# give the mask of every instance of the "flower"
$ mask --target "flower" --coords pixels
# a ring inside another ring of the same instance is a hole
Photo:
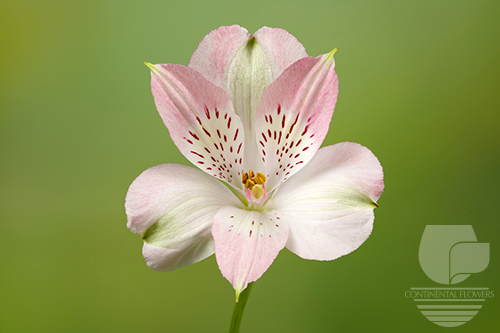
[[[199,169],[175,164],[162,164],[146,170],[133,182],[128,191],[125,204],[129,230],[142,235],[144,241],[143,254],[148,266],[158,271],[168,271],[197,262],[215,253],[220,272],[234,287],[237,295],[265,272],[284,246],[304,259],[332,260],[351,252],[360,246],[370,235],[374,219],[373,209],[384,188],[382,167],[370,150],[356,143],[346,142],[319,149],[328,130],[338,93],[338,80],[334,68],[334,51],[318,57],[309,57],[304,48],[292,35],[281,29],[262,28],[253,35],[237,25],[215,29],[203,39],[193,54],[187,67],[173,64],[148,65],[152,73],[152,91],[157,109],[174,142],[184,156]]]

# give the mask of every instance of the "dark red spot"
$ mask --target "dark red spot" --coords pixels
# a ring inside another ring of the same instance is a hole
[[[281,105],[278,105],[277,112],[278,115],[280,115],[281,109]]]
[[[269,115],[269,120],[271,125],[273,121],[272,122],[272,117],[273,116]]]
[[[228,114],[226,113],[224,117],[224,119],[227,119]]]
[[[274,140],[278,139],[277,138],[277,133],[278,132],[274,131]]]
[[[206,105],[205,108],[205,113],[208,119],[210,119],[210,114],[208,109]]]
[[[217,108],[215,108],[215,113],[217,120],[219,117],[219,110],[218,112]]]
[[[211,167],[207,167],[207,170],[212,170],[212,168]]]
[[[262,152],[265,157],[266,155],[265,150],[263,148]]]
[[[252,221],[252,225],[254,225],[254,222],[256,221]]]
[[[267,139],[264,133],[261,133],[263,138],[264,138],[265,142],[267,142]]]
[[[220,143],[220,146],[222,150],[223,152],[224,150],[222,143]]]
[[[309,147],[310,146],[306,147],[302,150],[305,151],[309,148]]]
[[[240,128],[237,128],[235,134],[234,139],[232,140],[236,141],[238,135],[239,129]]]
[[[281,218],[279,217],[275,217],[279,220]]]
[[[211,137],[211,135],[203,126],[202,128],[208,137]]]
[[[283,115],[282,120],[282,121],[281,125],[284,130],[285,124],[285,119],[286,119],[285,115]]]
[[[278,223],[277,225],[276,223],[276,227],[279,227]]]
[[[291,126],[288,134],[291,134],[293,130],[293,129],[296,124],[298,120],[299,115],[298,113],[292,125]]]
[[[209,149],[205,147],[203,148],[210,154],[211,153]]]
[[[190,152],[202,158],[205,158],[203,155],[198,153],[194,151],[192,151]]]
[[[233,118],[229,117],[227,125],[228,130],[230,128],[231,120]]]
[[[263,146],[261,147],[265,147],[265,144],[261,141],[258,142]]]
[[[197,161],[197,163],[201,164],[205,164],[204,163],[203,161]]]
[[[212,156],[211,159],[214,161],[212,162],[216,162],[216,159]],[[214,164],[214,166],[215,166],[215,165]]]
[[[225,134],[224,137],[224,142],[227,142],[227,138]]]
[[[200,125],[202,125],[202,123],[199,117],[196,117],[196,118]]]
[[[302,136],[304,136],[308,129],[309,125],[307,125],[301,135]]]
[[[188,139],[186,139],[187,142],[191,144],[193,144],[193,142]]]
[[[300,161],[295,164],[297,165],[303,163],[303,161]]]
[[[234,152],[233,151],[232,145],[230,148],[230,153]]]
[[[240,148],[241,150],[242,143],[240,143],[238,148],[237,153],[238,155],[240,152]]]
[[[268,135],[271,139],[272,136],[272,134],[269,128],[268,131]]]
[[[252,234],[252,230],[250,230],[249,235],[250,238]]]
[[[190,131],[189,132],[193,137],[194,139],[199,140],[198,136]]]
[[[216,143],[214,141],[214,145],[217,150],[219,149]]]
[[[281,130],[279,133],[278,144],[279,145],[281,140],[282,134]]]
[[[298,147],[300,144],[302,140],[301,138],[297,143],[296,146]]]
[[[219,129],[217,129],[217,134],[220,139],[221,137],[221,135]]]
[[[269,122],[268,119],[267,115],[265,115],[265,121],[268,122]]]
[[[296,158],[301,155],[299,154],[297,154],[293,157]]]

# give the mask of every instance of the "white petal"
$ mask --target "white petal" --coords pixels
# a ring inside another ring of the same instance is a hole
[[[236,291],[237,297],[242,290],[246,288],[247,284],[257,280],[267,270],[287,241],[288,235],[288,226],[281,218],[279,213],[275,211],[260,212],[232,207],[223,207],[217,213],[214,219],[212,233],[215,241],[216,255],[217,262],[224,277],[230,281]]]
[[[241,204],[228,188],[214,178],[194,168],[175,164],[163,164],[151,168],[145,171],[132,183],[127,194],[125,206],[128,219],[127,227],[132,231],[141,234],[145,242],[143,252],[148,266],[159,271],[169,271],[199,261],[214,253],[213,240],[211,233],[212,220],[216,213],[222,206]]]
[[[383,175],[382,168],[376,157],[366,148],[358,144],[346,142],[320,149],[308,165],[279,187],[273,198],[272,207],[281,213],[289,224],[290,232],[287,248],[305,259],[332,260],[351,252],[360,246],[369,236],[372,230],[374,217],[373,210],[377,206],[376,201],[380,196],[383,190]]]

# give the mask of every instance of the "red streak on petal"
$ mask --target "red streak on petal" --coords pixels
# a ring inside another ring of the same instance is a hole
[[[202,123],[199,117],[196,117],[196,118],[200,125],[202,125]]]
[[[231,118],[230,116],[227,124],[227,127],[229,130],[231,122]]]
[[[232,140],[236,141],[238,135],[239,129],[240,128],[237,128],[235,134],[234,139]]]
[[[278,115],[280,115],[281,109],[281,105],[278,105],[277,112]]]
[[[192,153],[202,158],[205,158],[203,155],[198,153],[194,151],[189,151]]]
[[[205,108],[205,113],[208,119],[210,119],[210,114],[208,109],[206,105]]]
[[[240,143],[238,148],[237,153],[238,155],[240,152],[240,150],[242,146],[242,143]]]
[[[211,137],[211,135],[203,126],[202,128],[208,137]]]
[[[190,131],[189,132],[193,137],[194,138],[197,140],[199,140],[198,136]]]

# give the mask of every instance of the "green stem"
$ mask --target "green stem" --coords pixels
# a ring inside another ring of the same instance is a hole
[[[249,294],[252,287],[253,283],[250,283],[245,290],[243,290],[239,296],[239,300],[236,302],[232,317],[230,326],[229,333],[238,333],[239,331],[240,326],[245,306],[248,299]]]

